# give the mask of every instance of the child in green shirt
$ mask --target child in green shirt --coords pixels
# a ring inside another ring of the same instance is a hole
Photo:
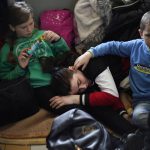
[[[44,31],[36,29],[34,22],[32,9],[24,2],[16,2],[12,5],[8,7],[8,24],[11,32],[8,37],[6,42],[2,48],[0,52],[0,79],[5,79],[10,80],[15,79],[22,76],[26,76],[29,79],[30,83],[35,90],[35,92],[42,105],[48,109],[47,105],[52,93],[50,92],[51,75],[50,71],[44,71],[45,64],[49,69],[51,65],[46,62],[51,62],[55,58],[63,56],[65,53],[70,51],[64,39],[57,34],[52,31]],[[43,60],[50,60],[45,62],[43,66]],[[44,93],[42,92],[44,88]],[[43,96],[46,95],[46,97]]]

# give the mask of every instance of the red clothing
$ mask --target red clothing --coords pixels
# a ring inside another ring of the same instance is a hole
[[[112,95],[108,93],[104,92],[92,92],[94,93],[90,93],[89,96],[89,102],[91,106],[111,106],[115,109],[114,110],[120,109],[124,109],[124,106],[119,98]]]
[[[121,115],[126,112],[125,108],[119,97],[119,94],[114,79],[116,79],[118,83],[121,81],[119,78],[113,78],[112,66],[109,65],[109,59],[106,57],[98,57],[100,58],[95,59],[97,58],[92,59],[92,60],[88,65],[84,73],[86,75],[87,73],[87,78],[93,82],[94,84],[88,89],[92,88],[91,92],[90,89],[80,96],[80,99],[81,105],[85,105],[94,107],[97,106],[106,106],[104,107],[110,106],[116,111],[120,113],[120,115]],[[120,75],[120,70],[119,70],[116,68],[115,68],[118,72]],[[113,66],[116,67],[116,65]],[[117,73],[116,71],[115,73]]]

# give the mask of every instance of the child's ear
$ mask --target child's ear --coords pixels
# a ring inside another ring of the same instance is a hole
[[[69,66],[68,69],[72,71],[76,71],[75,70],[73,66]]]
[[[10,30],[14,32],[15,30],[15,28],[11,25],[9,23],[9,26]]]
[[[143,31],[140,29],[138,30],[141,38],[143,38]]]

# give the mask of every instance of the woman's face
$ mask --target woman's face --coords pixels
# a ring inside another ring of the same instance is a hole
[[[72,78],[70,82],[71,82],[71,90],[70,94],[75,94],[84,92],[88,87],[90,82],[89,81],[83,74],[82,72],[78,70],[79,71],[77,71],[74,73]]]
[[[17,37],[28,37],[32,36],[32,32],[34,29],[34,21],[32,15],[30,15],[29,19],[24,23],[21,24],[14,27],[11,26],[11,30],[15,32],[16,32]]]

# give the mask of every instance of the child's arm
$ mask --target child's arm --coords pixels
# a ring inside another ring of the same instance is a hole
[[[130,53],[133,48],[134,50],[135,43],[136,45],[136,40],[130,40],[132,41],[122,42],[116,41],[112,41],[104,43],[102,43],[94,47],[92,47],[83,54],[77,58],[74,64],[75,69],[77,69],[81,67],[82,65],[82,71],[86,66],[91,58],[100,56],[111,55],[117,55],[123,57],[130,57]]]
[[[61,37],[59,35],[52,31],[48,30],[49,31],[45,31],[42,37],[45,39],[43,40],[46,40],[50,42],[57,42]]]
[[[118,111],[121,115],[125,112],[125,110],[124,106],[120,100],[119,98],[119,94],[115,83],[111,73],[109,69],[109,67],[108,67],[96,77],[95,82],[98,86],[99,87],[99,91],[92,93],[88,94],[88,96],[84,96],[83,103],[88,104],[86,105],[97,106],[112,106],[114,110]]]
[[[29,61],[31,57],[31,56],[27,54],[28,49],[26,48],[27,49],[23,49],[18,57],[18,62],[21,68],[24,69],[28,66]]]
[[[50,106],[55,109],[57,109],[65,105],[70,105],[75,104],[79,105],[80,103],[80,95],[70,95],[66,96],[55,96],[50,99]]]
[[[92,107],[97,106],[101,106],[99,107],[106,106],[113,106],[111,107],[121,115],[127,114],[125,110],[124,106],[120,100],[119,98],[115,97],[110,94],[98,91],[97,92],[93,92],[88,94],[76,95],[60,96],[55,96],[50,99],[50,106],[55,109],[59,109],[61,107],[65,105],[70,105],[75,104],[85,106],[83,107],[90,106]]]
[[[56,56],[61,54],[65,52],[70,50],[70,49],[64,39],[54,32],[52,31],[45,31],[43,35],[42,36],[44,40],[49,41],[53,48],[53,52],[55,55]]]
[[[67,44],[65,40],[61,37],[56,41],[51,43],[52,42],[47,42],[47,43],[52,51],[52,52],[54,56],[54,57],[58,57],[64,54],[65,54],[65,53],[70,51],[70,49]]]
[[[76,104],[84,106],[111,106],[117,111],[118,109],[121,113],[122,110],[124,110],[124,106],[120,100],[120,99],[114,96],[113,96],[110,94],[104,92],[96,91],[97,92],[93,92],[88,94],[76,95],[60,96],[55,96],[50,99],[50,105],[52,108],[56,108],[56,109],[63,106],[64,105]]]
[[[120,98],[122,102],[124,105],[125,109],[126,109],[128,114],[130,115],[128,116],[132,116],[133,110],[132,102],[130,101],[132,101],[130,95],[126,94],[128,93],[122,92],[120,94]]]
[[[15,79],[19,77],[24,76],[26,74],[26,70],[22,69],[19,65],[15,65],[15,66],[8,63],[0,63],[0,79],[4,79],[9,80]]]
[[[27,64],[29,63],[27,62],[26,62],[24,58],[25,58],[26,53],[24,52],[20,53],[19,57],[18,58],[18,63],[17,60],[15,64],[9,62],[8,59],[9,52],[9,48],[6,44],[3,48],[2,50],[1,48],[0,59],[0,79],[5,79],[9,80],[19,78],[17,77],[24,76],[26,73],[26,69],[25,69]]]
[[[93,54],[89,51],[86,52],[77,58],[74,63],[74,69],[76,69],[76,70],[82,66],[82,70],[84,70],[92,57],[93,57]]]
[[[54,97],[50,99],[50,106],[52,106],[52,107],[57,109],[58,108],[64,105],[77,104],[85,106],[112,106],[112,107],[116,105],[116,108],[114,109],[120,109],[124,108],[124,107],[121,102],[120,100],[119,102],[119,98],[115,97],[110,94],[104,92],[96,91],[98,92],[93,92],[88,94],[76,95],[60,96],[54,96]]]

